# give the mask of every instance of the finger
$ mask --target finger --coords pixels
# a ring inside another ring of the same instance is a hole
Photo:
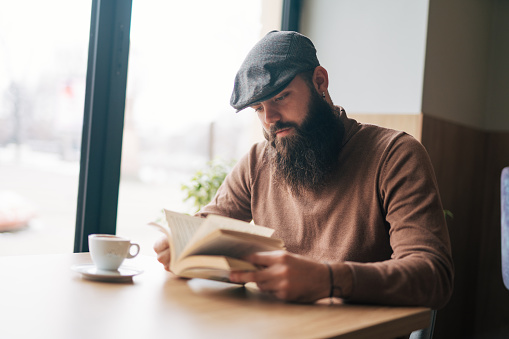
[[[166,236],[163,236],[156,241],[153,246],[154,251],[157,253],[164,251],[169,248],[169,244],[168,239]]]
[[[165,270],[170,271],[169,265],[171,257],[171,252],[169,248],[168,237],[164,236],[162,237],[156,241],[153,247],[154,250],[157,254],[157,260],[164,266]]]
[[[268,267],[280,262],[282,257],[284,256],[286,252],[282,250],[281,250],[276,251],[260,252],[254,253],[252,254],[247,257],[246,256],[246,260],[254,264],[254,265]]]
[[[291,299],[289,297],[290,295],[288,290],[280,287],[279,284],[272,284],[268,285],[260,286],[260,284],[256,284],[260,290],[261,291],[265,293],[269,293],[278,299],[283,300],[287,300]]]
[[[171,256],[171,254],[169,250],[168,250],[158,253],[157,258],[158,261],[164,266],[165,270],[170,271],[169,267]]]
[[[261,291],[274,293],[279,290],[281,289],[280,282],[279,280],[274,279],[271,279],[267,280],[261,280],[257,282],[256,283],[257,286]]]
[[[270,282],[277,280],[276,274],[277,272],[277,267],[270,267],[262,269],[256,271],[245,272],[241,271],[235,271],[230,274],[230,279],[232,282],[243,283],[253,282],[261,286],[268,287],[265,289],[270,289]]]
[[[245,283],[252,282],[256,281],[254,276],[255,272],[234,271],[230,273],[230,277],[229,278],[231,282],[238,283]]]
[[[166,265],[171,257],[170,251],[168,250],[160,252],[157,255],[157,260],[163,264],[165,264]]]
[[[288,281],[285,279],[281,279],[275,274],[267,274],[267,272],[263,272],[263,274],[257,274],[257,280],[256,284],[260,291],[271,294],[277,298],[283,300],[287,300],[289,296],[290,291],[288,288]]]

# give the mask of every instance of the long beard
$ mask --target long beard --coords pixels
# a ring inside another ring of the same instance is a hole
[[[300,126],[293,123],[283,123],[277,122],[271,128],[269,132],[264,131],[264,136],[269,142],[267,156],[271,165],[273,177],[278,184],[287,184],[295,195],[299,195],[305,190],[318,190],[325,186],[328,177],[331,173],[337,161],[342,139],[344,132],[344,127],[340,120],[339,116],[329,104],[319,96],[313,88],[311,92],[311,97],[306,118]],[[286,127],[292,127],[296,130],[294,134],[280,138],[276,138],[276,131]]]

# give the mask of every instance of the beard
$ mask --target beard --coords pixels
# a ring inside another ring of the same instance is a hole
[[[268,132],[264,130],[264,135],[269,143],[267,155],[272,171],[272,176],[277,184],[286,184],[296,196],[307,190],[317,191],[326,185],[327,180],[336,164],[344,132],[344,127],[339,117],[339,113],[334,111],[333,107],[318,95],[313,87],[306,117],[300,126],[294,123],[277,121]],[[275,133],[281,128],[294,127],[294,133],[278,139]]]

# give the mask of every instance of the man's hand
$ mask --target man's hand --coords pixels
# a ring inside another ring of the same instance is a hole
[[[162,237],[156,241],[153,247],[154,250],[157,254],[157,259],[160,263],[164,265],[165,270],[170,271],[169,264],[170,264],[171,254],[170,252],[168,238],[164,236]]]
[[[280,299],[289,301],[302,302],[313,302],[319,299],[328,297],[330,292],[330,277],[328,267],[323,263],[317,262],[299,255],[294,254],[284,251],[273,251],[256,253],[246,258],[246,260],[263,269],[255,272],[232,272],[229,279],[233,282],[240,283],[255,282],[261,291],[268,292]]]

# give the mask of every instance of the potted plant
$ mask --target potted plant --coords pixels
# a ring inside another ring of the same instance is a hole
[[[218,158],[214,159],[214,160],[207,162],[205,168],[196,171],[192,177],[189,183],[181,185],[181,189],[187,194],[183,201],[191,200],[194,208],[198,211],[212,200],[226,176],[231,170],[236,162],[235,160],[226,161]]]

